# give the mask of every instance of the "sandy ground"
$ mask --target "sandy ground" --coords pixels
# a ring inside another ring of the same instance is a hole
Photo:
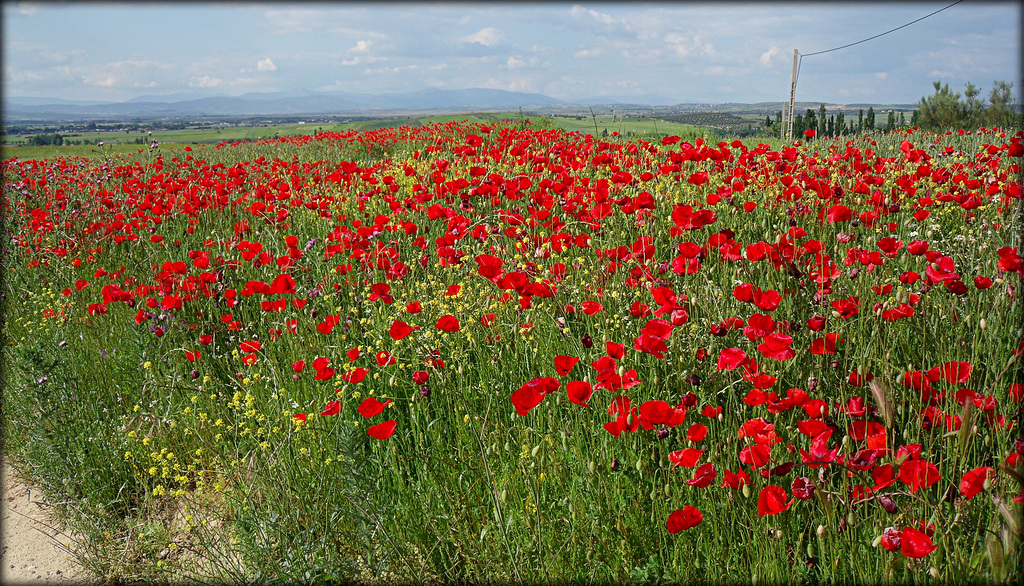
[[[22,482],[5,460],[3,469],[2,557],[0,568],[0,584],[74,584],[89,581],[89,577],[76,563],[67,550],[71,538],[63,533],[48,516],[46,504],[40,500],[42,494]]]

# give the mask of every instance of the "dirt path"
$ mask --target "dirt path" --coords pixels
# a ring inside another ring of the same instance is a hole
[[[40,500],[41,494],[22,481],[5,461],[3,465],[3,507],[2,530],[2,564],[0,568],[0,584],[64,584],[83,583],[90,578],[77,564],[67,550],[70,539],[50,520],[45,503]]]

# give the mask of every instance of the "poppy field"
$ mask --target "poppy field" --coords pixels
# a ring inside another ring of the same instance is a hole
[[[993,129],[935,134],[914,131],[795,141],[596,137],[510,121],[338,132],[88,159],[4,160],[4,419],[6,444],[89,540],[78,550],[101,575],[298,581],[793,582],[1008,582],[1019,579],[1024,493],[1022,282],[1022,133]]]

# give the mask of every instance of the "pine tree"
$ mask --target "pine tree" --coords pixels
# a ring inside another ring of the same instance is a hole
[[[893,110],[889,110],[888,113],[886,127],[886,131],[890,132],[895,129],[896,121],[895,113]]]
[[[836,136],[840,136],[844,134],[846,129],[844,118],[844,113],[841,111],[839,111],[836,116],[835,124],[836,132]]]
[[[965,107],[960,101],[960,94],[951,92],[948,84],[943,84],[939,81],[934,81],[935,94],[929,97],[923,97],[918,103],[920,125],[924,130],[943,131],[958,126],[965,117]]]
[[[982,92],[979,88],[968,82],[966,86],[964,95],[966,100],[964,108],[965,120],[964,118],[963,126],[968,129],[973,129],[979,127],[982,117],[982,112],[984,108],[984,98],[978,101],[977,97]]]
[[[873,107],[869,107],[867,114],[865,118],[865,124],[866,130],[870,132],[875,130],[876,127],[875,122],[875,115]]]
[[[1015,127],[1020,128],[1024,125],[1024,121],[1019,113],[1012,91],[1013,83],[1002,81],[995,81],[988,99],[989,105],[981,115],[981,123],[986,126],[995,126],[1003,128]]]
[[[857,126],[857,132],[861,134],[864,130],[864,110],[860,108],[859,112]]]

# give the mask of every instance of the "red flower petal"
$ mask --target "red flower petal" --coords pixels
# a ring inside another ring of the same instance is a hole
[[[356,410],[365,418],[371,418],[381,413],[387,405],[392,402],[389,400],[383,403],[373,397],[368,397],[362,401]]]
[[[676,510],[671,513],[667,521],[667,529],[669,533],[674,534],[687,529],[700,525],[703,517],[701,512],[695,507],[691,506],[686,506],[681,510]]]
[[[372,426],[368,428],[368,435],[373,438],[379,440],[387,440],[393,433],[396,426],[396,420],[389,420],[382,423]]]
[[[337,400],[333,400],[328,403],[324,409],[320,414],[322,416],[334,416],[339,414],[342,407],[342,403]]]
[[[984,483],[988,475],[993,469],[990,467],[980,467],[965,473],[959,486],[960,493],[969,501],[972,499],[984,489]]]
[[[931,538],[924,533],[911,527],[905,527],[902,533],[901,546],[901,550],[905,557],[914,558],[921,558],[925,557],[937,549],[937,545],[932,543]]]
[[[774,515],[782,512],[786,510],[791,506],[795,499],[791,499],[787,504],[786,500],[787,494],[784,488],[776,486],[767,486],[759,493],[758,502],[758,508],[759,516]]]

